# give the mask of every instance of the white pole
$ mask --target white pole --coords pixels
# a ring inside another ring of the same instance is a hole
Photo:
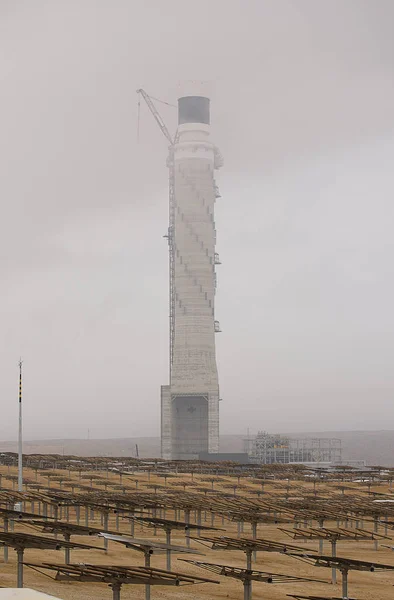
[[[22,440],[22,361],[20,358],[19,365],[19,421],[18,444],[18,491],[21,492],[23,491],[23,463]],[[21,509],[21,503],[17,503],[20,505],[20,511]]]

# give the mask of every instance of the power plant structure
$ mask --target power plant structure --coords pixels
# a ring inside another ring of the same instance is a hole
[[[216,233],[214,211],[216,198],[220,197],[214,174],[223,164],[221,154],[210,139],[210,99],[203,95],[184,95],[178,99],[178,127],[173,139],[150,97],[142,90],[138,90],[146,102],[163,133],[170,143],[167,165],[169,169],[169,226],[167,235],[169,250],[169,294],[170,342],[169,346],[170,374],[169,385],[161,386],[161,451],[163,459],[197,459],[200,453],[219,453],[219,388],[215,344],[215,335],[221,330],[215,315],[216,267],[220,262],[216,249]]]
[[[342,453],[341,440],[336,438],[293,438],[277,434],[270,434],[265,431],[259,431],[256,436],[250,437],[244,439],[244,452],[248,454],[250,462],[260,464],[292,464],[296,463],[318,465],[338,465],[342,464]]]

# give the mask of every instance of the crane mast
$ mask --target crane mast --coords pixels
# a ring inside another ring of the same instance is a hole
[[[178,132],[172,137],[165,123],[153,102],[151,97],[141,88],[137,90],[137,94],[143,98],[162,133],[169,143],[169,154],[167,164],[169,171],[169,221],[168,232],[166,236],[169,248],[169,315],[170,347],[169,346],[170,382],[171,376],[173,360],[173,354],[175,331],[175,254],[176,250],[175,235],[175,175],[174,152],[174,146],[178,140]]]

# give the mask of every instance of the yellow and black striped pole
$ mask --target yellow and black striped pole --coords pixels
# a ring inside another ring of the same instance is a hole
[[[22,401],[22,361],[20,360],[18,364],[19,364],[19,403],[23,402]]]
[[[18,491],[21,492],[23,491],[23,463],[22,440],[22,361],[20,358],[19,365],[19,421],[18,444]]]

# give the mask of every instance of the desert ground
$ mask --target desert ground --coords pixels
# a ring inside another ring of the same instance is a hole
[[[38,511],[38,501],[29,499],[29,494],[67,495],[77,497],[116,494],[126,500],[147,495],[158,498],[195,497],[207,508],[201,512],[201,525],[213,525],[220,530],[200,532],[202,537],[252,538],[251,524],[245,522],[242,531],[233,516],[245,502],[258,503],[292,502],[314,504],[314,497],[325,508],[333,502],[361,503],[380,511],[378,520],[393,520],[390,502],[375,502],[390,499],[392,483],[387,476],[369,483],[365,481],[342,481],[338,478],[313,481],[301,475],[291,478],[260,481],[248,475],[183,473],[165,477],[152,469],[120,474],[112,471],[50,469],[24,468],[25,498],[23,509],[28,512]],[[183,558],[245,568],[245,552],[238,550],[212,550],[209,544],[201,544],[198,539],[191,539],[190,546],[205,555],[191,555],[172,554],[172,571],[213,579],[220,582],[177,587],[151,586],[151,600],[172,598],[202,600],[213,598],[240,599],[244,593],[242,581],[209,572],[178,559]],[[253,570],[318,579],[324,582],[295,582],[275,584],[252,582],[252,598],[284,600],[288,594],[301,594],[326,598],[341,598],[341,574],[337,572],[337,585],[331,584],[331,569],[317,567],[282,552],[258,552],[252,566]],[[323,527],[353,529],[357,527],[388,536],[377,541],[377,551],[373,540],[353,541],[338,540],[337,556],[394,566],[394,553],[383,545],[393,545],[394,530],[382,524],[376,525],[367,510],[360,521],[326,520]],[[54,581],[55,572],[41,572],[24,567],[24,585],[65,600],[112,599],[112,591],[106,583],[66,582]],[[103,565],[144,566],[144,554],[110,540],[107,554],[103,550],[103,539],[93,536],[72,536],[71,541],[95,546],[97,550],[71,550],[71,562]],[[351,570],[349,574],[349,597],[368,600],[391,600],[394,596],[394,571],[364,572]],[[279,523],[258,522],[257,538],[304,547],[306,552],[320,548],[318,540],[294,540],[280,529],[294,530],[294,518],[283,518],[284,512],[278,509]],[[25,549],[24,562],[64,564],[64,550]],[[16,587],[16,552],[10,547],[8,564],[4,562],[0,548],[0,587]],[[109,510],[108,530],[131,536],[131,526],[127,511],[116,514]],[[133,534],[137,538],[165,542],[165,532],[136,521]],[[15,491],[17,469],[13,466],[0,466],[2,496]],[[145,598],[145,587],[141,585],[123,585],[121,591],[122,600]],[[52,537],[26,520],[12,524],[13,531]],[[56,518],[76,524],[77,515],[75,507],[59,506]],[[155,517],[184,521],[184,511],[170,509],[155,511]],[[99,509],[88,509],[89,527],[103,528],[103,516]],[[171,543],[185,547],[185,532],[181,529],[172,531]],[[153,553],[151,567],[166,569],[166,555]],[[228,502],[229,509],[212,515],[211,502],[218,497],[222,504]],[[299,523],[301,528],[316,527],[316,523],[307,516]],[[138,515],[151,516],[153,511],[142,507]],[[323,554],[331,555],[330,543],[325,540]],[[190,522],[195,523],[198,515],[191,509]],[[81,507],[80,524],[85,525],[85,512]],[[6,501],[2,498],[1,508],[6,508]],[[53,507],[47,515],[55,516]],[[191,531],[192,538],[199,536]]]

